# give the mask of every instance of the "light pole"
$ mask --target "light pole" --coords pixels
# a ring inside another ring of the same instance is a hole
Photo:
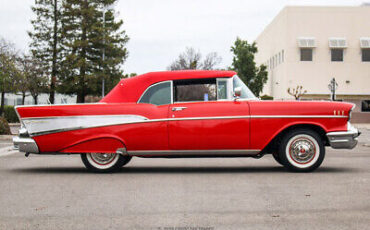
[[[103,51],[102,56],[103,66],[103,70],[102,87],[102,99],[105,95],[105,82],[104,69],[105,53],[105,32],[106,34],[105,27],[105,17],[106,11],[114,9],[114,4],[110,4],[112,5],[107,5],[104,7],[103,14]]]
[[[338,86],[338,84],[335,79],[336,78],[332,78],[332,80],[331,80],[329,85],[328,86],[328,87],[331,92],[331,100],[334,101],[336,100],[336,90]]]

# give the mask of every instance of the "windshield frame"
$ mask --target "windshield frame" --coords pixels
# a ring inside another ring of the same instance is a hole
[[[231,87],[232,93],[232,95],[234,95],[234,91],[236,87],[240,87],[242,88],[242,93],[238,100],[259,100],[253,93],[245,84],[237,75],[235,75],[231,78],[231,82],[232,88]],[[236,86],[234,84],[237,80],[238,85]]]

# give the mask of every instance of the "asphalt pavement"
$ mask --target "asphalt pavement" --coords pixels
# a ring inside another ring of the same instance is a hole
[[[96,174],[87,172],[78,156],[45,156],[31,155],[27,158],[10,148],[10,142],[4,139],[0,143],[0,229],[100,229],[206,230],[221,229],[349,229],[370,229],[370,130],[363,128],[358,147],[353,150],[333,150],[327,147],[327,154],[322,166],[314,173],[289,173],[277,164],[271,156],[266,156],[260,159],[244,158],[159,159],[149,159],[135,158],[117,174]]]

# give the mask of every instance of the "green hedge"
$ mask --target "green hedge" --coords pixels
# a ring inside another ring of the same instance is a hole
[[[19,121],[17,115],[15,111],[14,106],[12,106],[6,105],[4,111],[4,116],[6,120],[10,123],[18,123]]]
[[[261,100],[273,100],[273,97],[268,95],[262,95],[264,96],[260,96]]]
[[[0,135],[10,135],[11,133],[10,128],[7,121],[2,117],[0,115]]]

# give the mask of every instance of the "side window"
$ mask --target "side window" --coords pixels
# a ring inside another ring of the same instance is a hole
[[[160,105],[171,104],[171,82],[165,82],[150,86],[146,91],[139,101],[139,103],[147,103],[156,105]]]
[[[219,100],[223,100],[227,99],[227,79],[218,79],[217,82],[217,99]]]
[[[182,80],[174,81],[174,101],[177,102],[184,102],[209,101],[213,101],[217,100],[216,83],[216,79],[192,79],[190,80]]]

